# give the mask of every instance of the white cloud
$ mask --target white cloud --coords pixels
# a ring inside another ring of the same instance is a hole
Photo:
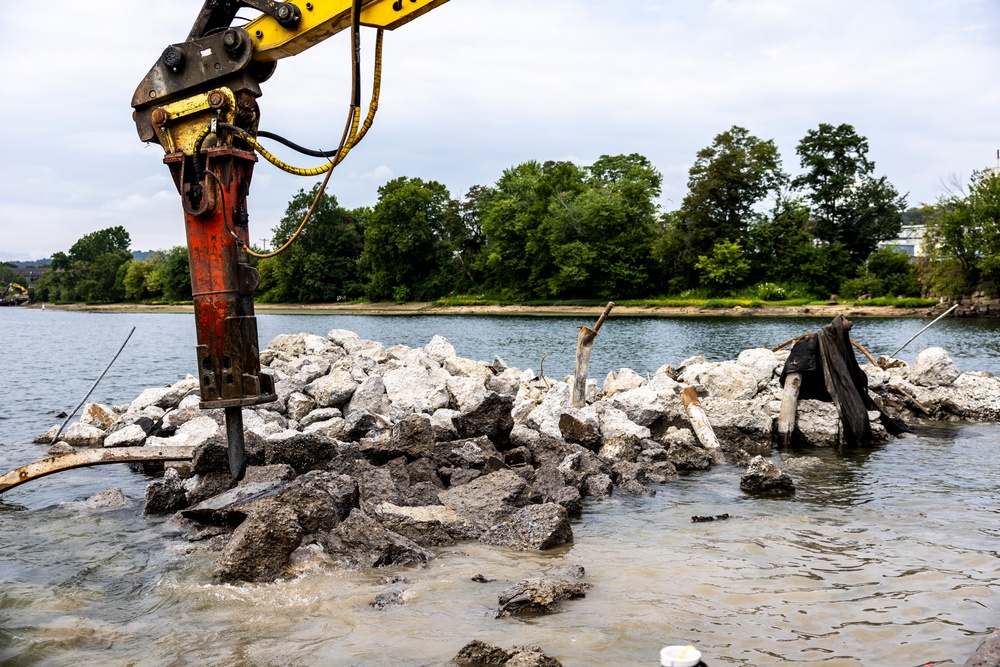
[[[386,36],[382,100],[373,129],[331,179],[332,191],[346,207],[375,204],[378,185],[397,175],[439,180],[457,197],[472,185],[493,183],[505,168],[524,161],[576,156],[586,165],[602,154],[639,152],[664,173],[664,196],[680,203],[695,153],[734,123],[778,144],[788,170],[797,172],[796,143],[819,123],[851,123],[868,138],[877,168],[915,203],[936,198],[942,178],[990,164],[1000,140],[995,118],[1000,99],[993,70],[1000,57],[1000,7],[992,0],[814,0],[806,3],[783,0],[618,0],[612,4],[584,0],[455,0]],[[4,237],[4,252],[27,253],[65,249],[85,232],[124,223],[138,248],[184,243],[180,204],[157,146],[143,146],[135,136],[129,101],[136,86],[168,43],[184,40],[201,0],[107,0],[100,12],[83,12],[70,0],[50,0],[45,14],[74,20],[39,23],[36,5],[18,2],[5,9],[0,59],[15,64],[0,71],[5,103],[0,106],[0,140],[6,159],[0,167],[0,215],[18,231]],[[274,77],[263,85],[261,126],[306,145],[330,149],[341,136],[349,89],[347,36],[341,35],[297,57],[281,61]],[[279,220],[290,197],[316,180],[290,177],[261,162],[256,168],[250,200],[252,234],[268,231]],[[365,64],[370,65],[371,31],[366,31]],[[81,44],[85,47],[53,48],[53,44]]]

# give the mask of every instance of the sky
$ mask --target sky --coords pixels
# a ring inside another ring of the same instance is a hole
[[[330,190],[347,208],[375,205],[380,185],[401,175],[439,181],[458,199],[473,185],[493,185],[505,169],[530,160],[567,160],[587,166],[602,155],[640,153],[663,174],[662,209],[676,210],[686,193],[688,172],[698,151],[735,124],[777,144],[787,173],[800,173],[796,144],[821,123],[850,124],[869,141],[869,157],[912,206],[936,201],[952,183],[967,181],[973,170],[996,166],[1000,139],[1000,4],[994,0],[453,0],[385,36],[382,98],[373,128],[332,176]],[[75,0],[8,3],[0,17],[0,91],[0,260],[35,260],[69,248],[82,235],[121,224],[130,232],[133,250],[163,249],[185,244],[181,206],[158,145],[140,143],[131,116],[131,94],[167,44],[183,41],[202,3],[198,0],[104,0],[99,7]],[[349,100],[349,40],[343,33],[280,63],[273,77],[262,85],[260,126],[311,147],[332,148],[339,140]],[[288,176],[262,160],[255,169],[249,202],[251,238],[256,244],[268,239],[294,193],[319,179]],[[363,31],[364,67],[370,69],[374,30]],[[274,152],[298,166],[312,166],[313,160],[278,150]]]

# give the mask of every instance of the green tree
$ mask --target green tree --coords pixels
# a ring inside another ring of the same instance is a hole
[[[261,276],[261,300],[275,302],[333,302],[358,298],[362,293],[359,262],[363,245],[361,230],[352,214],[340,207],[332,194],[323,193],[309,221],[297,239],[285,250],[275,257],[262,260],[258,266]],[[274,247],[279,247],[289,240],[312,205],[319,187],[318,183],[308,192],[301,190],[292,198],[281,221],[272,231]]]
[[[189,254],[186,246],[176,246],[165,252],[165,261],[159,269],[159,282],[162,286],[163,295],[168,301],[179,302],[192,300],[192,291],[190,275]]]
[[[741,245],[737,242],[729,241],[722,241],[714,246],[711,254],[699,256],[695,266],[700,273],[701,284],[709,288],[714,293],[722,293],[729,292],[744,285],[750,270],[750,263],[745,259]]]
[[[130,236],[124,227],[118,226],[86,234],[77,241],[70,249],[68,255],[69,261],[95,262],[101,255],[123,251],[128,251],[130,247]]]
[[[400,176],[379,188],[379,200],[373,209],[364,233],[363,263],[367,272],[369,296],[374,300],[421,301],[436,298],[451,291],[454,276],[450,272],[453,247],[449,244],[448,227],[457,224],[449,218],[458,215],[446,187],[438,182]]]
[[[781,197],[777,201],[772,215],[757,222],[751,229],[749,235],[751,269],[752,282],[773,282],[801,288],[813,295],[824,297],[837,291],[842,281],[854,274],[846,249],[839,242],[824,242],[816,240],[813,233],[815,222],[806,203],[800,199]]]
[[[792,187],[802,191],[813,206],[813,215],[816,221],[814,233],[822,242],[842,244],[849,252],[852,262],[859,266],[877,247],[879,242],[894,238],[900,231],[906,196],[901,196],[884,176],[874,177],[875,164],[867,158],[869,147],[866,138],[857,134],[854,127],[848,124],[838,125],[820,124],[816,130],[810,130],[798,145],[797,150],[804,173],[792,180]]]
[[[485,286],[508,299],[540,298],[548,291],[544,281],[553,273],[553,262],[542,228],[545,217],[553,200],[573,194],[582,190],[583,173],[571,163],[546,163],[544,167],[538,161],[529,161],[504,170],[494,187],[480,214],[480,220],[484,241],[477,265],[482,274]]]
[[[699,256],[708,254],[719,242],[743,240],[749,229],[762,218],[759,205],[770,196],[775,195],[787,180],[776,145],[772,140],[762,140],[750,134],[745,128],[734,126],[715,137],[712,144],[697,153],[695,162],[689,171],[688,190],[670,234],[672,238],[668,245],[676,256],[674,270],[690,284],[694,277],[694,266]]]
[[[931,260],[938,264],[937,274],[933,275],[936,291],[953,294],[972,291],[983,279],[991,280],[995,286],[1000,285],[1000,175],[991,170],[974,172],[967,193],[956,193],[941,198],[928,226],[925,244]],[[942,269],[953,267],[952,275]]]

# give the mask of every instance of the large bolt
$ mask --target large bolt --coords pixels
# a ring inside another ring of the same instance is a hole
[[[223,35],[222,39],[224,47],[231,55],[236,56],[242,51],[245,43],[243,30],[233,28],[229,28]]]
[[[277,7],[275,17],[280,25],[286,28],[293,28],[299,23],[301,16],[298,7],[290,3],[284,2]]]
[[[211,108],[216,109],[220,109],[226,105],[227,99],[224,93],[217,89],[209,92],[208,95],[208,102]]]
[[[167,111],[160,107],[156,107],[151,113],[150,117],[153,125],[158,126],[163,126],[167,121],[169,117]]]
[[[163,64],[172,71],[177,72],[184,66],[184,53],[178,47],[171,45],[164,50],[161,57]]]

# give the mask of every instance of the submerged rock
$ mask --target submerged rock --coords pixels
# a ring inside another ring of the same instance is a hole
[[[479,640],[473,640],[459,651],[450,664],[462,667],[489,667],[493,666],[508,667],[561,667],[561,662],[544,654],[539,646],[535,645],[523,646],[515,646],[509,649],[505,649]]]
[[[758,455],[751,460],[746,472],[740,480],[740,487],[745,493],[756,495],[785,496],[793,495],[795,491],[794,482],[788,475],[779,470],[775,464]]]
[[[584,582],[573,582],[557,577],[524,580],[506,589],[499,594],[497,618],[528,613],[540,613],[551,612],[563,600],[585,597],[586,593],[592,586]]]

